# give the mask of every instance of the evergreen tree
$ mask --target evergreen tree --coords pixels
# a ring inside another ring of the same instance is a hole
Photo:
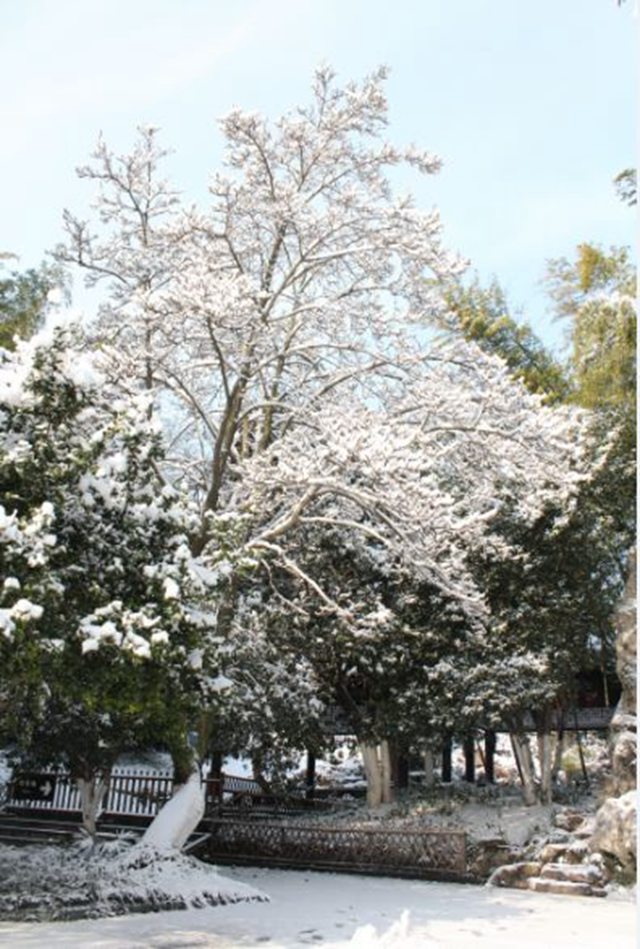
[[[469,285],[458,284],[447,294],[450,311],[445,324],[453,332],[475,342],[484,351],[503,359],[514,377],[522,381],[529,390],[542,396],[545,402],[552,403],[565,400],[570,392],[570,386],[564,367],[547,349],[534,332],[529,324],[517,320],[511,315],[505,294],[496,279],[486,288],[482,287],[477,278]]]
[[[206,658],[202,615],[192,612],[191,604],[204,591],[189,555],[186,537],[189,521],[173,490],[162,485],[155,472],[162,459],[161,439],[143,403],[116,397],[89,357],[70,347],[69,330],[56,330],[51,340],[22,343],[0,366],[0,729],[22,762],[66,766],[82,790],[85,825],[94,832],[96,814],[114,762],[121,752],[162,744],[172,753],[178,782],[191,770],[191,753],[185,737],[208,688],[202,668]]]
[[[61,288],[64,284],[61,268],[56,265],[43,264],[38,268],[32,268],[22,272],[12,271],[7,274],[0,274],[0,348],[11,350],[15,345],[14,340],[16,336],[25,339],[32,335],[42,325],[50,294],[55,288]],[[0,254],[0,262],[11,258],[11,254]]]
[[[551,261],[548,277],[559,314],[571,318],[572,355],[566,367],[551,358],[528,327],[515,324],[506,311],[504,297],[496,283],[486,292],[476,284],[452,295],[453,328],[504,359],[513,375],[547,400],[575,402],[588,409],[593,447],[592,477],[581,484],[578,501],[566,518],[549,507],[534,524],[525,525],[502,513],[502,530],[523,555],[514,558],[476,557],[478,582],[484,582],[490,615],[486,652],[479,655],[468,688],[468,704],[483,709],[480,719],[489,723],[493,719],[509,722],[518,750],[529,802],[535,801],[531,756],[523,729],[523,714],[532,712],[539,723],[541,747],[548,749],[549,711],[569,707],[576,702],[576,673],[581,669],[600,667],[605,680],[613,665],[613,614],[624,577],[627,550],[634,533],[635,459],[635,310],[632,295],[635,278],[627,250],[613,248],[608,254],[593,245],[580,245],[576,262]],[[545,750],[541,778],[543,798],[551,799],[550,759]],[[523,670],[527,670],[526,688],[522,688]]]
[[[583,243],[578,246],[575,262],[565,258],[549,261],[547,281],[558,316],[571,319],[572,366],[575,382],[575,401],[591,409],[618,411],[630,423],[635,417],[636,338],[637,321],[636,310],[636,273],[627,247],[611,247],[607,253],[598,245]]]

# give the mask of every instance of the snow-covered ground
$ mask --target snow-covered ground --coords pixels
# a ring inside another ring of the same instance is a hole
[[[191,947],[291,949],[311,945],[357,949],[480,949],[602,949],[603,945],[629,949],[636,945],[636,911],[631,898],[613,895],[605,899],[554,896],[470,886],[303,872],[250,869],[225,870],[225,875],[269,894],[270,903],[245,903],[210,908],[65,923],[0,923],[0,946],[25,947],[116,949],[185,949]]]
[[[257,892],[268,895],[270,902],[245,902],[191,909],[62,922],[0,922],[0,947],[96,947],[100,949],[182,949],[211,946],[223,949],[267,946],[284,949],[313,945],[374,949],[483,949],[600,949],[608,944],[624,949],[636,945],[637,922],[632,893],[614,889],[606,899],[555,896],[514,890],[307,872],[223,868],[223,878],[216,875],[215,869],[184,857],[142,870],[124,860],[122,873],[76,874],[71,882],[81,892],[92,884],[110,913],[111,889],[145,893],[183,894],[185,902],[205,903],[204,893],[218,894],[224,899],[248,899]],[[462,784],[424,794],[416,787],[404,800],[371,814],[363,800],[343,800],[340,810],[314,819],[365,824],[369,821],[464,828],[472,841],[500,838],[516,847],[553,831],[552,817],[561,806],[526,808],[511,783],[515,769],[505,748],[502,755],[503,786],[498,789],[470,788]],[[0,869],[0,887],[31,891],[27,878],[35,876],[44,891],[47,876],[59,887],[61,877],[55,859],[46,857],[45,848],[23,848]],[[361,782],[360,763],[346,744],[320,764],[321,783],[351,785]],[[226,760],[225,772],[249,775],[246,761]],[[587,811],[595,808],[595,798],[592,794],[579,802]],[[156,768],[166,763],[152,754],[144,764]],[[301,758],[298,777],[302,776],[305,761]],[[48,869],[36,869],[44,861]],[[131,761],[139,769],[141,760]]]

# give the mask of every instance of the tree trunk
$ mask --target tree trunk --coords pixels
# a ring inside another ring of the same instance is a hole
[[[267,795],[273,795],[273,790],[271,784],[264,775],[263,770],[263,764],[262,757],[254,753],[250,758],[252,767],[252,777],[259,785],[262,791]]]
[[[485,732],[485,773],[487,783],[492,784],[495,782],[495,773],[494,768],[496,744],[496,733],[490,729]]]
[[[408,754],[404,753],[394,745],[391,746],[392,754],[392,781],[396,796],[398,791],[408,789],[410,778],[410,762]]]
[[[205,811],[205,801],[204,790],[198,769],[194,769],[186,782],[175,787],[173,795],[162,807],[146,830],[140,842],[140,846],[150,846],[158,850],[176,849],[180,850],[203,818]]]
[[[565,735],[564,730],[561,726],[558,730],[555,745],[552,768],[552,780],[556,778],[561,768],[565,742]]]
[[[98,816],[101,812],[104,799],[108,790],[110,778],[110,771],[87,778],[77,778],[76,783],[80,794],[83,826],[94,842],[96,837]]]
[[[582,772],[584,781],[587,788],[590,786],[590,783],[583,751],[579,730],[576,727],[576,739],[581,767]]]
[[[209,800],[205,802],[205,806],[209,808],[212,814],[216,812],[220,814],[222,810],[223,798],[223,757],[222,753],[218,751],[211,752],[211,764],[208,777],[207,787],[209,796]]]
[[[511,733],[511,737],[512,745],[523,787],[523,798],[526,805],[530,806],[534,805],[538,802],[535,784],[535,778],[533,762],[531,751],[527,737],[516,733]]]
[[[394,799],[392,759],[391,749],[388,740],[384,739],[380,744],[373,744],[363,741],[359,742],[367,783],[367,806],[373,810],[384,803],[391,803]]]
[[[541,803],[549,805],[552,801],[552,764],[551,741],[551,735],[549,731],[545,730],[538,733],[538,743],[540,766],[541,798]]]
[[[360,740],[359,745],[364,767],[367,784],[367,806],[372,809],[378,808],[381,804],[383,799],[383,794],[382,775],[378,753],[378,747],[374,745]]]
[[[475,783],[475,750],[473,737],[466,737],[463,743],[463,750],[465,762],[465,781],[469,783]]]
[[[430,749],[426,749],[423,754],[424,766],[424,788],[432,788],[435,784],[435,757],[433,751]]]
[[[315,787],[316,765],[316,756],[311,750],[307,750],[307,757],[305,783],[305,798],[310,799],[314,798]]]
[[[391,751],[389,741],[384,739],[379,746],[380,752],[380,765],[382,785],[382,803],[392,803],[394,799],[394,789],[392,783],[392,775],[393,773]]]
[[[452,743],[450,738],[446,738],[444,742],[442,752],[442,769],[441,778],[443,783],[451,783],[452,779]]]

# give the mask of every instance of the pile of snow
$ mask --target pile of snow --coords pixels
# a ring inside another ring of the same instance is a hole
[[[148,847],[132,847],[122,841],[92,847],[85,841],[63,847],[36,845],[17,847],[0,845],[0,919],[45,920],[65,920],[194,907],[266,899],[264,895],[246,884],[233,881],[219,875],[216,868],[174,851],[159,852]]]

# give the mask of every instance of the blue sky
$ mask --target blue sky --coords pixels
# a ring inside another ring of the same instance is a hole
[[[180,0],[3,0],[0,42],[2,145],[0,152],[0,249],[20,254],[19,267],[35,265],[62,236],[61,213],[64,206],[83,212],[92,196],[87,185],[76,180],[74,167],[86,161],[100,129],[111,146],[126,151],[140,122],[162,126],[165,143],[175,149],[169,168],[175,182],[192,200],[205,200],[208,174],[221,162],[222,142],[214,120],[235,105],[274,116],[306,100],[312,71],[320,61],[329,61],[344,80],[359,78],[383,62],[389,65],[390,139],[399,144],[412,141],[438,153],[445,163],[438,177],[401,183],[415,192],[420,205],[441,208],[447,244],[467,258],[485,280],[496,274],[513,302],[550,344],[558,346],[562,330],[550,317],[540,282],[547,258],[570,255],[581,240],[631,245],[635,237],[636,215],[617,200],[611,182],[616,172],[637,161],[637,4],[630,0],[621,7],[609,0]]]

